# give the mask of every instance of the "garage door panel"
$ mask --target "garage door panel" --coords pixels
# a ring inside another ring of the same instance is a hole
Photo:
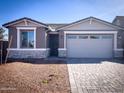
[[[67,55],[68,57],[79,58],[111,58],[112,56],[112,48],[113,50],[112,44],[112,40],[114,39],[109,38],[111,39],[101,39],[103,38],[95,39],[89,39],[91,38],[85,39],[79,39],[78,36],[78,34],[76,39],[71,39],[67,38]]]

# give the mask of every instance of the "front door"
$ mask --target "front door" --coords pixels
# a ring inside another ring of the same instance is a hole
[[[50,52],[50,56],[58,56],[58,41],[59,39],[58,34],[50,34],[49,37],[49,44]]]

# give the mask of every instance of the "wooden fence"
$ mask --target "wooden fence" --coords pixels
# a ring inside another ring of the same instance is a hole
[[[0,41],[0,59],[6,60],[5,59],[7,52],[8,45],[8,41]],[[2,56],[1,57],[1,55],[2,55]]]

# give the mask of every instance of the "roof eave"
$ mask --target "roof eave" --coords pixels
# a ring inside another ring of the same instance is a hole
[[[81,20],[74,22],[71,23],[62,27],[55,29],[58,30],[62,30],[64,28],[70,26],[68,25],[72,25],[79,22],[87,20],[91,18],[93,18],[93,19],[101,21],[110,25],[116,28],[117,29],[119,29],[124,30],[124,28],[113,24],[109,22],[96,18],[91,16],[92,17],[85,18]]]
[[[17,20],[6,23],[2,25],[3,27],[7,28],[12,25],[16,24],[18,21],[27,20],[34,22],[43,26],[47,28],[48,28],[48,25],[40,22],[32,19],[30,18],[25,17],[23,18],[17,19]]]

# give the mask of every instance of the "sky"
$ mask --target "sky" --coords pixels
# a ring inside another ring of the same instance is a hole
[[[124,14],[124,0],[0,0],[0,26],[5,23],[17,19],[24,17],[28,17],[42,22],[45,23],[70,23],[87,17],[92,16],[96,17],[109,22],[113,22],[112,21],[115,17],[116,16],[123,16]],[[6,32],[7,34],[7,31]]]

